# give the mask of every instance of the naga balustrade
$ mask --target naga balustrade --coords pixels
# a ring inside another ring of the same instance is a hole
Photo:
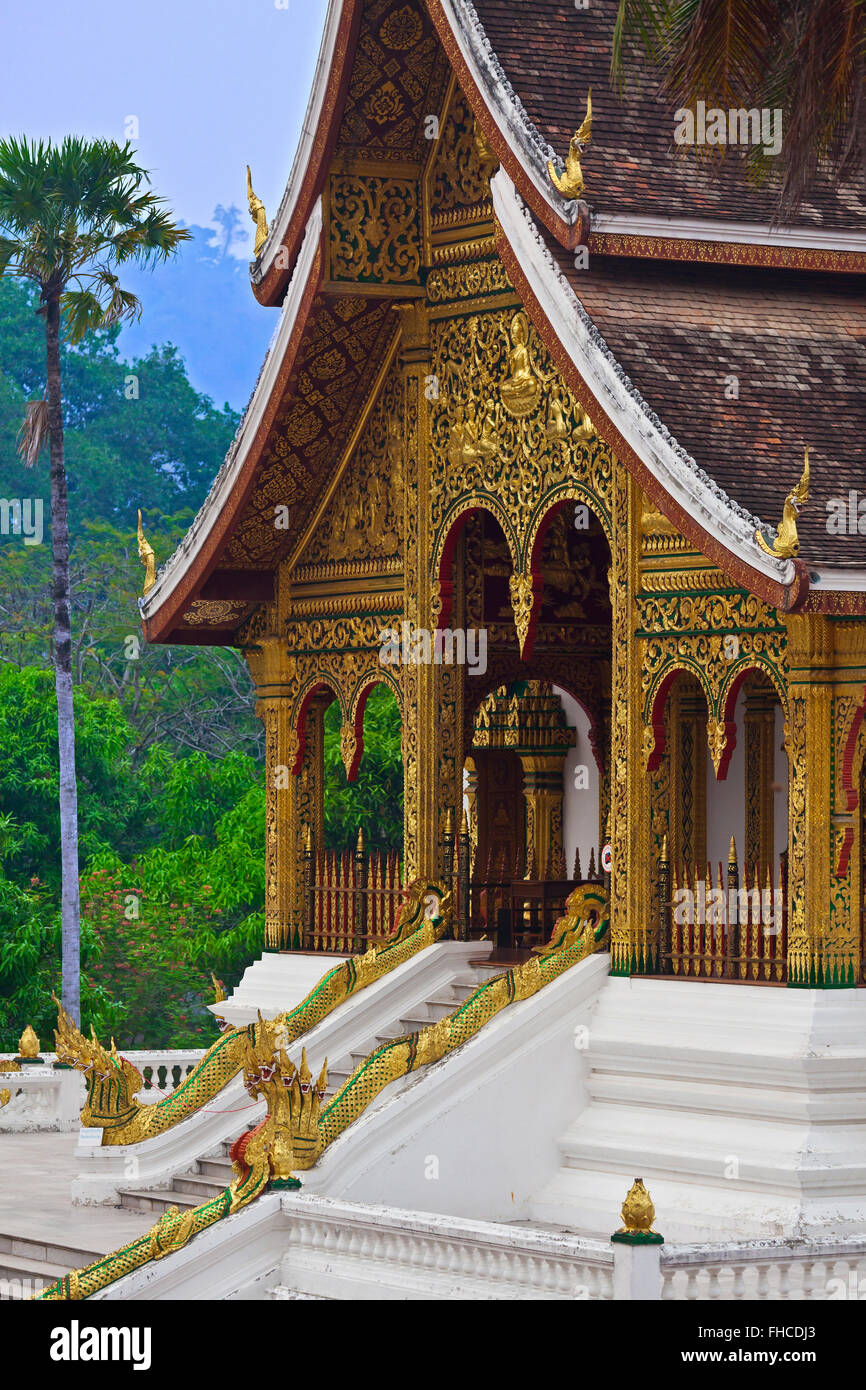
[[[787,976],[787,853],[780,854],[775,885],[770,866],[746,865],[741,876],[733,837],[726,875],[719,862],[714,883],[712,865],[671,864],[664,842],[658,866],[658,896],[662,938],[660,973],[685,978],[727,979],[751,983],[785,983]]]
[[[307,830],[303,860],[304,916],[300,949],[333,953],[356,953],[384,943],[393,932],[403,895],[400,855],[395,850],[366,852],[360,831],[355,851],[316,850],[311,831]]]

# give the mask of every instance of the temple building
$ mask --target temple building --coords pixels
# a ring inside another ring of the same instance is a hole
[[[276,329],[237,436],[199,514],[141,603],[149,643],[233,646],[246,656],[266,744],[266,937],[261,958],[221,1014],[238,1027],[298,1002],[331,962],[381,946],[395,921],[396,879],[360,847],[341,886],[333,876],[324,827],[323,718],[338,703],[345,777],[354,779],[364,756],[364,710],[371,690],[385,684],[400,707],[405,788],[402,882],[441,885],[450,905],[449,948],[461,962],[457,999],[489,974],[543,955],[576,889],[603,903],[610,936],[539,995],[503,1010],[429,1074],[379,1101],[304,1176],[305,1191],[467,1221],[516,1222],[607,1239],[635,1173],[644,1175],[666,1241],[863,1239],[866,1216],[864,922],[866,695],[866,193],[818,175],[789,225],[777,225],[775,185],[751,182],[741,148],[719,159],[677,144],[652,71],[637,70],[619,94],[608,77],[616,0],[331,0],[307,116],[282,203],[269,217],[249,187],[257,234],[250,288]],[[367,1050],[442,1016],[443,981],[431,975],[427,994],[371,1031]],[[424,1182],[424,1155],[439,1155],[443,1179]]]

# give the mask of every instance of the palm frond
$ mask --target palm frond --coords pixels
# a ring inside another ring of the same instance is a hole
[[[25,409],[25,417],[16,440],[17,452],[27,467],[33,467],[48,439],[48,403],[46,398],[27,402]]]
[[[132,145],[68,135],[59,145],[18,136],[0,140],[0,275],[8,268],[37,282],[44,300],[61,295],[63,300],[65,330],[74,342],[93,329],[141,313],[137,298],[119,287],[116,277],[107,280],[99,267],[113,268],[131,261],[145,262],[166,259],[191,233],[175,224],[163,200],[152,191],[148,173],[137,164]]]

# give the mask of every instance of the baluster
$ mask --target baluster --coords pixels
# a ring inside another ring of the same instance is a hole
[[[770,980],[775,956],[776,943],[773,928],[773,898],[771,870],[768,862],[766,869],[766,884],[762,915],[762,926],[764,943],[763,956],[763,971],[765,980]]]
[[[730,844],[727,871],[727,883],[728,891],[726,917],[727,923],[727,944],[728,978],[736,978],[740,971],[740,940],[737,893],[739,886],[739,871],[737,862],[735,840],[732,834]]]
[[[718,902],[714,915],[714,941],[715,974],[717,978],[723,978],[725,971],[726,956],[725,913],[725,896],[722,865],[718,860],[717,895]]]
[[[786,965],[787,947],[785,890],[784,879],[784,859],[780,854],[779,869],[779,882],[777,902],[774,906],[774,922],[777,930],[776,979],[780,981],[786,979]]]
[[[589,881],[594,881],[596,876],[595,857],[595,851],[591,847],[587,877]]]
[[[753,981],[757,980],[759,971],[761,926],[760,919],[760,882],[757,864],[753,864],[751,874],[751,887],[749,903],[750,933],[750,974]],[[757,920],[755,896],[757,892]]]
[[[573,873],[573,881],[578,882],[582,882],[580,856],[579,845],[575,850],[575,855]]]
[[[333,887],[335,852],[330,850],[324,857],[324,897],[326,912],[327,949],[332,952],[336,947],[334,899],[333,894]]]
[[[449,806],[445,814],[441,846],[443,881],[446,889],[452,896],[452,914],[454,907],[455,888],[454,877],[454,836],[453,813]]]
[[[355,917],[352,950],[357,951],[366,949],[369,928],[367,921],[367,863],[362,829],[359,827],[354,863],[354,887]]]
[[[315,949],[314,932],[315,904],[314,885],[315,863],[315,852],[312,825],[307,825],[304,832],[302,859],[302,880],[304,887],[304,912],[301,935],[301,948]]]
[[[469,888],[470,876],[470,838],[465,809],[464,807],[458,836],[457,851],[459,890],[459,897],[457,927],[457,939],[464,941],[469,940],[470,930]]]
[[[667,835],[664,834],[658,862],[658,880],[659,936],[657,970],[659,974],[671,973],[671,955],[672,951],[671,930],[670,867],[668,856]]]
[[[692,950],[694,958],[693,973],[698,977],[702,975],[703,961],[703,923],[701,919],[705,914],[705,903],[701,905],[700,890],[700,879],[698,867],[696,863],[693,867],[693,905]]]
[[[671,913],[671,972],[675,975],[680,974],[682,945],[681,940],[681,923],[676,919],[680,916],[679,881],[677,865],[675,860],[672,866],[673,901],[677,906]]]

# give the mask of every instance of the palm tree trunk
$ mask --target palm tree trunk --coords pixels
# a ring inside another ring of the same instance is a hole
[[[60,314],[58,297],[49,297],[46,308],[47,387],[53,558],[54,659],[58,725],[60,838],[61,842],[62,1003],[67,1013],[76,1023],[80,1023],[80,913],[77,798],[73,696],[67,482],[65,469],[59,338]]]

